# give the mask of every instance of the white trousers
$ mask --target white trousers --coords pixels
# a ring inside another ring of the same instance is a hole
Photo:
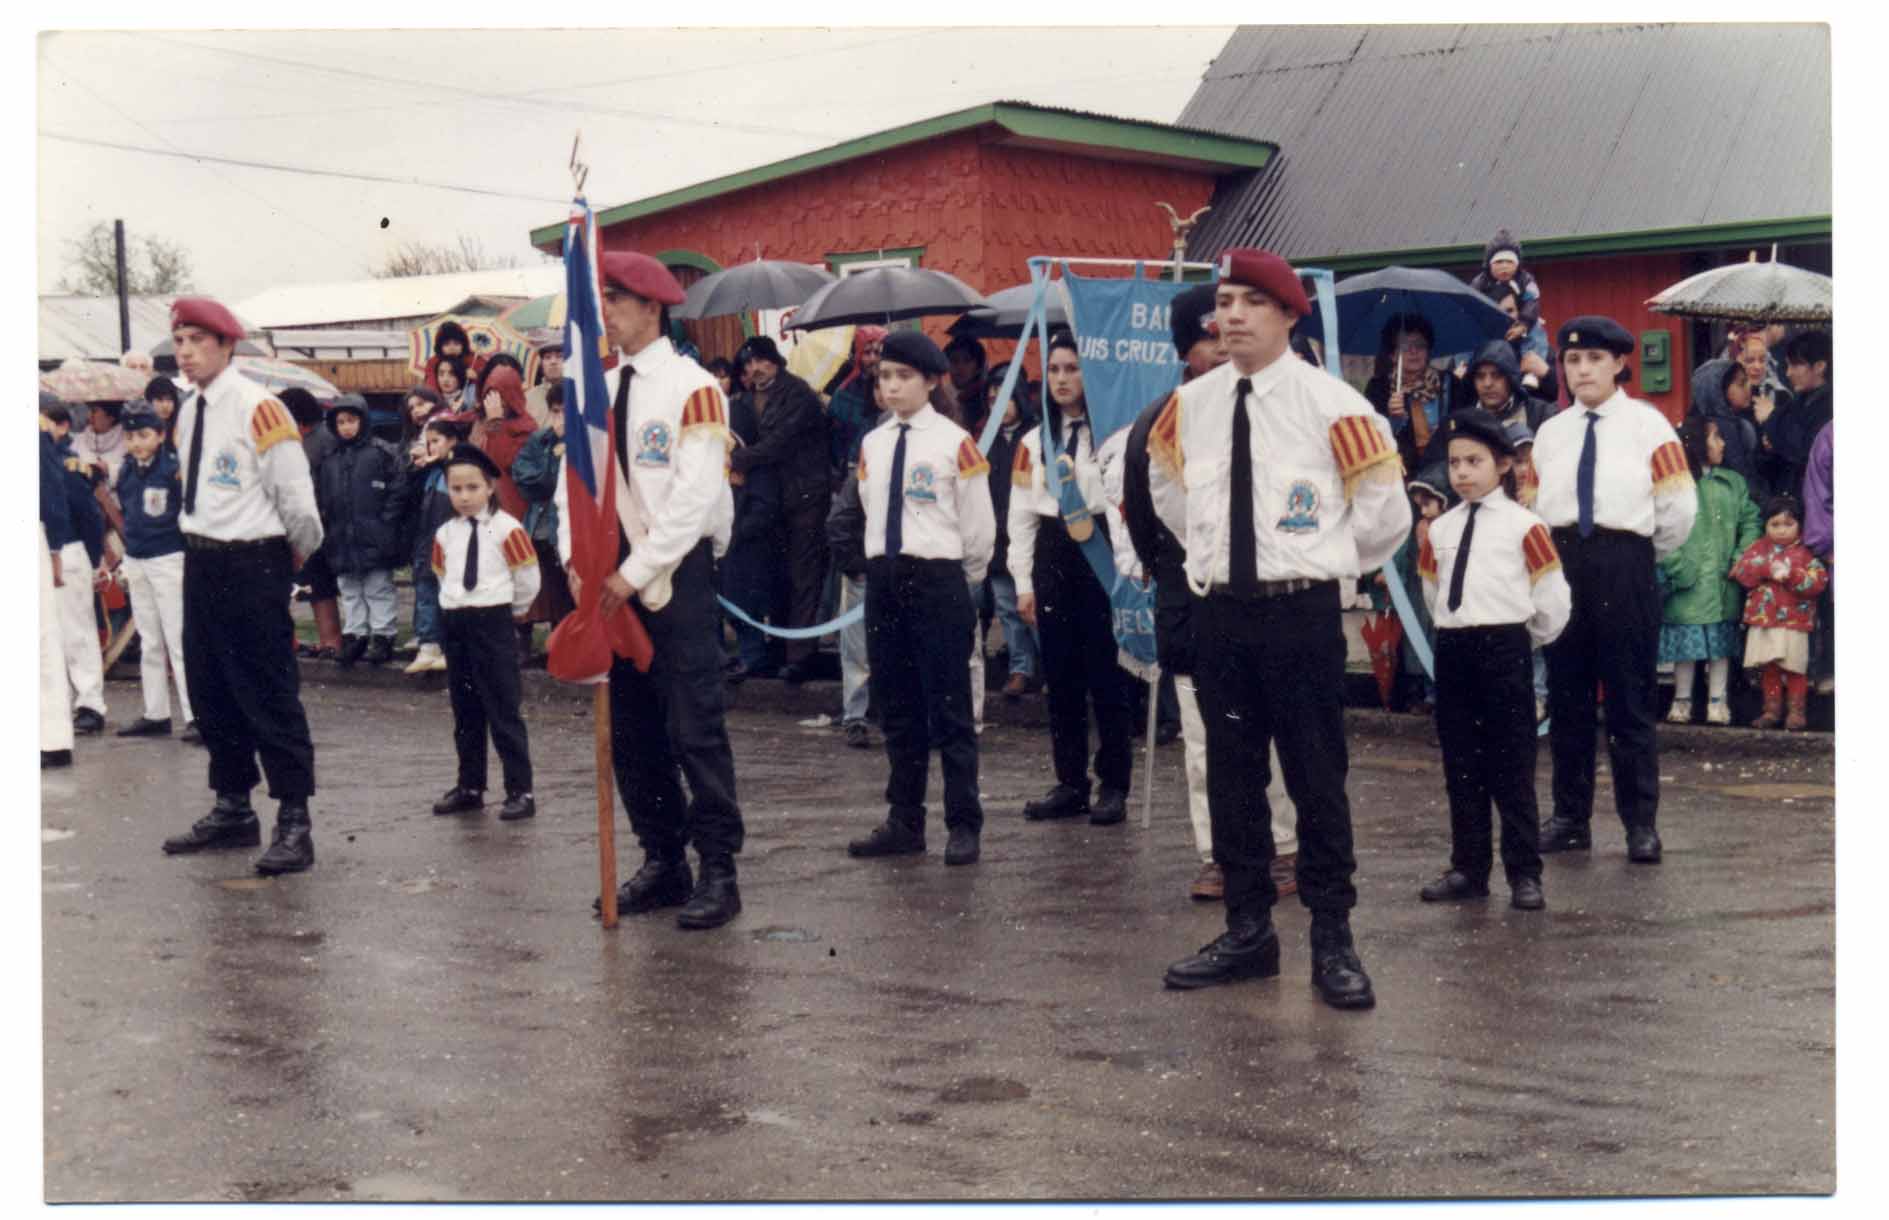
[[[67,676],[72,688],[72,704],[77,709],[90,709],[104,717],[106,708],[103,686],[103,664],[94,606],[93,567],[81,542],[72,542],[61,551],[63,586],[58,590],[59,622]]]
[[[1211,826],[1207,792],[1207,752],[1204,722],[1200,714],[1192,675],[1176,674],[1174,686],[1181,715],[1190,818],[1197,850],[1203,862],[1212,860]],[[1267,795],[1276,855],[1282,856],[1297,851],[1296,812],[1285,790],[1276,742],[1270,746],[1270,778]]]
[[[70,750],[75,742],[63,644],[58,593],[52,582],[51,556],[44,529],[41,525],[39,547],[40,737],[41,751]]]
[[[179,710],[186,725],[193,717],[186,685],[183,648],[183,609],[182,590],[184,554],[180,551],[151,559],[124,558],[121,562],[128,584],[133,619],[140,638],[141,669],[140,675],[145,717],[154,720],[167,720],[171,714],[166,675],[166,657],[177,685]]]

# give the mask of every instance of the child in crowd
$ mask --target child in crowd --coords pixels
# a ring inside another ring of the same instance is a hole
[[[558,519],[555,495],[565,449],[564,440],[565,423],[562,382],[550,384],[545,397],[548,423],[529,438],[514,459],[511,471],[513,482],[528,504],[521,522],[537,550],[542,578],[542,592],[526,617],[554,626],[575,608],[557,550]]]
[[[183,653],[183,538],[178,522],[182,501],[178,457],[164,442],[164,423],[142,402],[134,402],[122,418],[128,455],[120,467],[115,489],[124,517],[124,557],[120,566],[128,585],[132,614],[140,639],[140,679],[144,705],[143,716],[116,734],[121,737],[169,736],[171,729],[166,668],[167,655],[177,684],[179,708],[186,726],[183,740],[196,744],[202,741],[188,700]]]
[[[476,409],[477,404],[468,385],[465,364],[456,357],[443,356],[438,359],[431,374],[442,401],[448,410],[453,411]]]
[[[1501,854],[1514,908],[1537,911],[1545,905],[1540,883],[1539,820],[1534,787],[1537,741],[1532,705],[1531,648],[1550,644],[1566,626],[1572,602],[1554,543],[1540,517],[1514,503],[1513,448],[1501,424],[1485,412],[1453,414],[1448,423],[1448,480],[1462,502],[1433,522],[1418,560],[1426,602],[1436,620],[1437,722],[1451,811],[1452,851],[1450,869],[1420,892],[1425,902],[1486,898],[1492,863],[1490,809],[1492,800],[1501,818]]]
[[[391,572],[399,557],[397,487],[402,461],[392,446],[368,434],[364,409],[343,401],[329,411],[327,423],[339,443],[322,463],[316,479],[317,498],[325,534],[322,551],[336,578],[343,617],[340,662],[345,668],[362,659],[377,666],[391,659],[396,629],[396,596]]]
[[[143,393],[143,397],[159,421],[163,442],[167,446],[174,447],[173,439],[176,415],[180,397],[177,387],[166,375],[156,375],[148,382]]]
[[[1757,728],[1777,728],[1782,717],[1785,729],[1797,732],[1806,729],[1807,681],[1810,636],[1815,625],[1817,599],[1828,582],[1828,570],[1801,541],[1802,512],[1796,500],[1787,494],[1773,497],[1764,508],[1764,536],[1749,545],[1731,571],[1732,578],[1750,591],[1742,620],[1748,629],[1744,661],[1746,668],[1760,670],[1764,702],[1761,714],[1751,725]],[[1783,711],[1788,688],[1788,715]]]
[[[445,460],[456,443],[465,439],[465,427],[444,413],[429,420],[419,437],[419,454],[401,477],[398,514],[410,561],[414,588],[413,635],[418,642],[417,654],[404,671],[408,675],[446,670],[439,625],[439,583],[430,565],[432,539],[437,529],[455,515],[446,485]]]
[[[1508,337],[1512,342],[1521,340],[1542,321],[1542,298],[1536,279],[1522,265],[1522,246],[1506,228],[1500,228],[1486,245],[1483,269],[1469,282],[1472,288],[1494,300],[1502,286],[1514,285],[1518,307],[1516,325],[1509,328]]]
[[[521,820],[536,815],[527,732],[520,712],[521,688],[514,621],[536,597],[541,583],[536,551],[521,524],[493,503],[500,471],[478,446],[456,444],[444,462],[447,488],[455,515],[432,534],[430,567],[439,584],[441,642],[447,664],[458,768],[458,782],[432,806],[437,816],[482,810],[487,771],[487,733],[500,755],[506,794],[500,820]]]
[[[1708,684],[1707,723],[1725,725],[1731,722],[1726,696],[1730,659],[1741,650],[1740,622],[1744,593],[1727,575],[1733,562],[1759,535],[1758,511],[1743,477],[1725,465],[1726,446],[1717,422],[1688,416],[1677,432],[1697,489],[1698,515],[1684,545],[1660,562],[1660,572],[1670,591],[1665,597],[1658,652],[1660,663],[1674,663],[1675,697],[1666,719],[1675,724],[1690,723],[1696,667],[1701,660],[1707,663]]]

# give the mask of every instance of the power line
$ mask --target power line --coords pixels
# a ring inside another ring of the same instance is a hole
[[[464,193],[538,203],[559,204],[568,202],[567,197],[529,195],[486,188],[356,172],[324,169],[166,149],[159,149],[41,130],[38,134],[43,138],[70,143],[163,157],[317,177],[334,178]]]

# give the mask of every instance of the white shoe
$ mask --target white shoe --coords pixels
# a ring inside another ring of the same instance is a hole
[[[1667,722],[1675,724],[1687,724],[1691,722],[1691,700],[1676,699],[1673,703],[1666,718]]]
[[[443,655],[438,645],[433,643],[424,643],[418,647],[414,660],[405,667],[403,672],[409,675],[413,675],[438,669],[442,671],[445,667]]]
[[[406,654],[416,652],[421,646],[419,642],[415,639],[411,637],[398,645],[394,651],[398,654]]]
[[[1707,723],[1721,725],[1729,725],[1731,721],[1728,705],[1724,699],[1713,699],[1708,704],[1706,715]]]

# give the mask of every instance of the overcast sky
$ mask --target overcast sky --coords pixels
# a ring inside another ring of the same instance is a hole
[[[42,35],[38,45],[38,291],[51,292],[69,265],[68,244],[95,221],[123,218],[131,235],[150,233],[184,245],[192,256],[198,289],[237,302],[273,284],[363,278],[397,242],[477,235],[489,252],[535,261],[527,230],[562,218],[571,185],[566,165],[573,133],[581,127],[590,163],[589,199],[602,208],[956,109],[1006,98],[1172,122],[1231,30],[1221,27],[1150,29],[902,29],[639,31],[62,32]],[[292,166],[315,175],[207,161],[198,157]]]

